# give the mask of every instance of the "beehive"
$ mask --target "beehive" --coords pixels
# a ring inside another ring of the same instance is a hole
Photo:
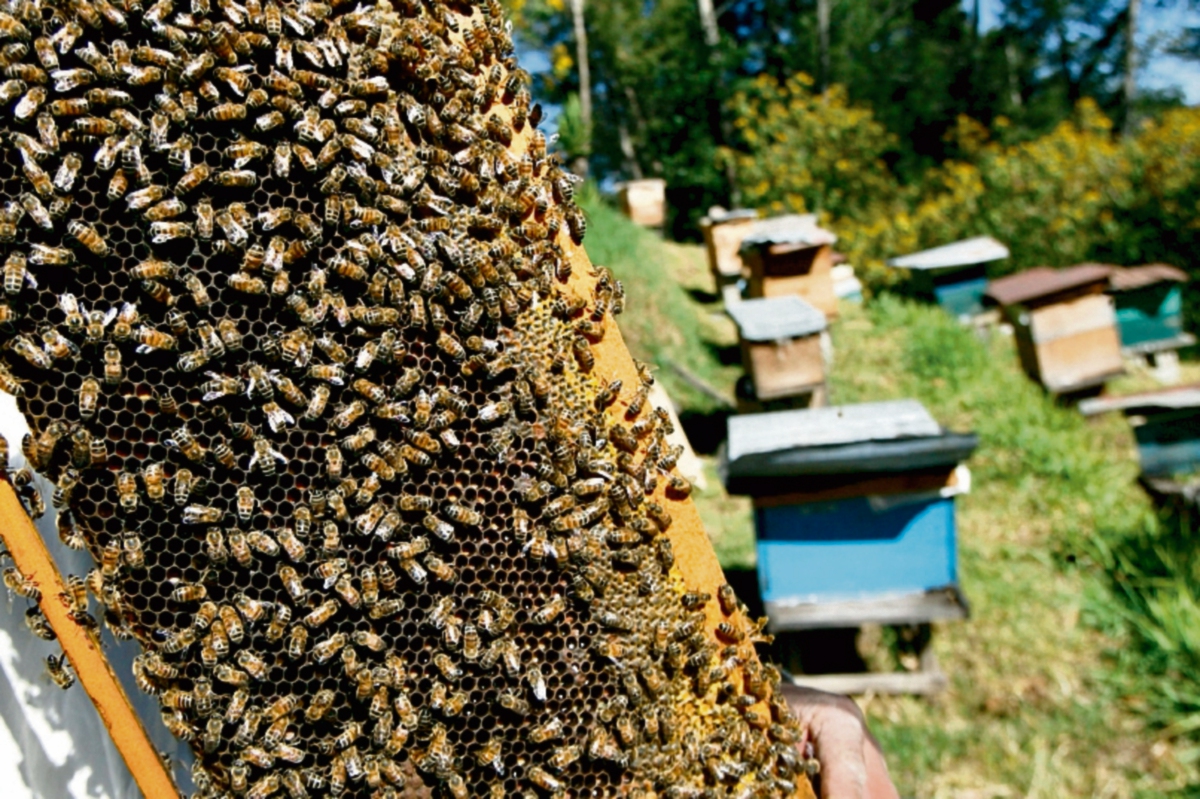
[[[612,316],[623,304],[621,285],[582,256],[583,215],[572,202],[573,182],[547,150],[498,5],[214,2],[112,5],[106,0],[9,1],[0,20],[3,117],[9,142],[0,171],[5,289],[2,387],[15,392],[34,435],[25,452],[60,487],[64,536],[96,557],[95,602],[72,617],[89,626],[94,615],[143,646],[138,682],[162,700],[164,724],[193,744],[200,794],[392,796],[426,786],[447,795],[789,795],[805,784],[794,721],[752,649],[758,633],[729,597],[692,592],[672,554],[671,514],[692,516],[660,416],[644,402],[652,376],[623,362]]]

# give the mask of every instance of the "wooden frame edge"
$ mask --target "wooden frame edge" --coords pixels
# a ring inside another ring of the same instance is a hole
[[[37,584],[41,593],[38,604],[55,633],[75,673],[77,680],[92,701],[122,758],[143,795],[149,799],[167,799],[181,795],[158,752],[150,741],[140,718],[133,709],[107,658],[101,650],[99,637],[68,617],[68,609],[60,597],[66,590],[65,582],[38,532],[9,483],[0,482],[0,536],[18,570]]]

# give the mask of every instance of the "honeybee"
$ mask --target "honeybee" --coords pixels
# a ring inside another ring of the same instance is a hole
[[[27,577],[14,567],[6,567],[3,572],[3,583],[9,591],[30,600],[39,601],[41,597],[41,591],[36,582],[31,578]]]
[[[561,736],[564,726],[561,718],[556,716],[543,723],[535,726],[530,729],[528,735],[530,740],[535,743],[543,743]]]
[[[372,631],[360,630],[353,633],[353,640],[356,645],[365,647],[375,652],[382,652],[386,647],[386,641],[380,636]]]
[[[314,628],[318,628],[322,626],[327,622],[337,613],[339,606],[337,602],[332,599],[328,599],[304,617],[303,622],[309,627]]]
[[[290,559],[294,562],[303,562],[307,556],[307,552],[306,547],[295,534],[291,528],[283,528],[278,535],[279,542]]]
[[[525,676],[530,689],[531,695],[538,703],[545,703],[548,696],[548,690],[546,681],[539,667],[534,665],[527,670]]]
[[[174,188],[174,193],[178,196],[182,196],[193,191],[203,183],[208,180],[211,174],[211,168],[202,163],[195,166],[186,172],[177,182]]]
[[[12,252],[6,260],[3,269],[4,290],[11,295],[19,294],[26,283],[35,289],[38,284],[32,273],[27,270],[25,256],[18,252]]]
[[[220,522],[224,515],[223,511],[215,507],[195,505],[189,505],[184,508],[182,516],[182,520],[184,524],[215,524]],[[230,541],[232,546],[232,535]]]
[[[247,469],[253,471],[256,465],[265,476],[270,477],[276,473],[276,461],[286,466],[287,461],[286,457],[272,447],[266,439],[260,437],[255,439],[253,446],[254,452],[249,461]]]
[[[194,228],[191,223],[181,222],[158,221],[151,223],[152,243],[163,244],[173,240],[190,238],[194,236]]]
[[[34,86],[25,93],[14,107],[13,114],[16,119],[24,121],[33,117],[47,98],[47,90],[40,86]]]
[[[217,564],[222,564],[228,559],[228,551],[226,547],[224,534],[218,528],[210,528],[206,534],[205,552],[210,561]]]
[[[49,641],[56,640],[57,636],[53,629],[38,606],[32,606],[25,611],[25,622],[30,632],[39,638]]]
[[[147,209],[143,212],[143,217],[149,221],[162,221],[172,219],[187,211],[187,205],[177,198],[168,198]]]
[[[46,663],[47,671],[55,684],[60,688],[64,690],[68,689],[75,683],[75,678],[70,665],[67,661],[67,657],[64,652],[58,656],[50,655],[46,657]]]
[[[37,265],[60,266],[67,266],[73,264],[75,260],[74,253],[64,248],[53,247],[41,244],[33,244],[30,249],[29,261]]]
[[[340,632],[334,634],[327,639],[314,645],[312,652],[317,663],[324,664],[333,658],[346,644],[346,635]]]
[[[214,178],[214,182],[221,186],[228,187],[239,187],[243,188],[256,186],[258,182],[258,176],[253,170],[241,169],[227,170],[218,173]]]
[[[428,554],[425,558],[424,563],[425,567],[439,580],[445,583],[451,584],[457,581],[457,571],[449,564],[432,554]]]
[[[77,153],[70,153],[63,160],[54,178],[54,186],[63,193],[69,193],[73,187],[82,165],[82,159]]]
[[[173,591],[171,595],[172,601],[180,603],[198,602],[204,600],[207,596],[207,588],[202,584],[182,584]]]
[[[208,452],[192,435],[186,425],[176,430],[172,438],[167,438],[164,443],[169,447],[177,449],[189,460],[195,463],[203,463]]]

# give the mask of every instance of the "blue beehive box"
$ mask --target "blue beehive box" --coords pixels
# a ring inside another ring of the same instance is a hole
[[[990,237],[984,236],[965,240],[889,260],[888,266],[910,270],[914,292],[936,303],[955,317],[969,317],[983,312],[982,299],[988,284],[985,264],[1009,257],[1009,250],[1000,242]]]
[[[958,586],[954,496],[967,488],[970,475],[961,464],[977,444],[974,436],[946,432],[915,399],[731,417],[724,475],[729,492],[752,495],[755,505],[759,585],[772,630],[858,625],[868,622],[902,624],[964,617],[967,608]]]

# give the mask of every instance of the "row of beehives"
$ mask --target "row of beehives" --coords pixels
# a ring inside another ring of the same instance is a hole
[[[1173,386],[1126,396],[1102,396],[1109,380],[1124,373],[1128,364],[1149,365],[1160,383],[1176,383],[1179,378],[1178,349],[1195,344],[1195,337],[1183,330],[1183,292],[1188,279],[1186,272],[1163,263],[1129,267],[1090,263],[1055,270],[1043,266],[992,281],[986,280],[985,263],[1007,256],[1007,249],[990,238],[979,238],[891,260],[890,265],[910,270],[912,289],[962,318],[1003,320],[1012,326],[1022,368],[1052,394],[1080,401],[1077,408],[1086,415],[1122,410],[1132,426],[1141,464],[1143,484],[1156,499],[1166,500],[1186,493],[1186,486],[1171,477],[1200,468],[1200,385]]]
[[[704,230],[712,273],[738,326],[746,373],[738,398],[739,415],[730,420],[725,470],[728,489],[754,497],[761,591],[775,629],[868,623],[919,623],[962,616],[966,609],[956,578],[954,496],[969,487],[969,473],[961,465],[975,444],[973,436],[945,432],[916,401],[824,408],[826,320],[837,314],[834,237],[806,216],[760,220],[751,212],[708,217]],[[1181,328],[1182,271],[1163,265],[1123,268],[1090,263],[1060,270],[1041,268],[989,282],[985,270],[989,262],[1008,257],[1007,247],[986,236],[892,260],[892,266],[909,270],[908,293],[933,301],[957,317],[1012,326],[1022,367],[1051,393],[1071,395],[1099,391],[1130,357],[1149,359],[1161,377],[1174,360],[1175,350],[1193,341]],[[1124,409],[1132,420],[1147,476],[1200,465],[1200,389],[1187,388],[1096,402],[1095,410]],[[940,681],[923,673],[899,684],[926,691]],[[1152,492],[1170,493],[1178,484],[1146,483]],[[881,687],[868,679],[830,684]],[[809,410],[755,411],[802,407]]]
[[[738,415],[730,417],[723,469],[727,490],[753,498],[760,593],[773,631],[888,624],[921,631],[920,670],[888,674],[850,674],[795,677],[798,682],[837,692],[937,692],[946,682],[927,651],[929,622],[965,618],[968,606],[957,581],[955,496],[969,490],[970,474],[963,463],[977,445],[975,435],[946,431],[918,401],[910,399],[829,407],[825,384],[829,345],[827,322],[837,316],[839,298],[854,295],[854,278],[837,274],[834,234],[818,226],[814,216],[789,215],[761,220],[753,213],[710,214],[703,223],[711,270],[738,329],[745,374],[738,386]],[[790,665],[805,666],[802,653]]]
[[[1086,263],[1064,269],[1036,268],[989,282],[986,265],[1009,256],[1007,247],[990,237],[980,237],[893,259],[888,265],[908,271],[907,292],[935,302],[957,317],[985,322],[1002,320],[1013,327],[1021,363],[1027,373],[1055,395],[1075,395],[1099,389],[1110,379],[1123,373],[1126,360],[1148,361],[1163,382],[1173,382],[1178,373],[1176,350],[1195,342],[1182,328],[1182,286],[1188,278],[1182,270],[1163,264],[1128,267]],[[816,341],[803,347],[798,343],[823,331],[814,309],[828,319],[836,317],[839,288],[835,253],[831,248],[837,237],[816,225],[815,217],[793,215],[760,221],[753,211],[710,214],[703,225],[711,272],[741,330],[745,360],[761,401],[789,396],[824,380],[810,369],[820,363]],[[799,298],[812,307],[801,311],[795,301],[763,303],[735,311],[733,304],[744,294],[751,298]],[[790,357],[782,358],[779,348],[787,344]],[[793,364],[781,370],[781,359]]]
[[[724,212],[714,207],[702,221],[708,259],[717,290],[723,296],[727,310],[737,325],[746,375],[738,386],[738,407],[741,412],[822,405],[826,403],[825,366],[829,353],[827,322],[837,317],[839,296],[845,293],[837,279],[839,257],[832,248],[837,236],[818,225],[816,215],[789,214],[760,220],[754,211]]]

